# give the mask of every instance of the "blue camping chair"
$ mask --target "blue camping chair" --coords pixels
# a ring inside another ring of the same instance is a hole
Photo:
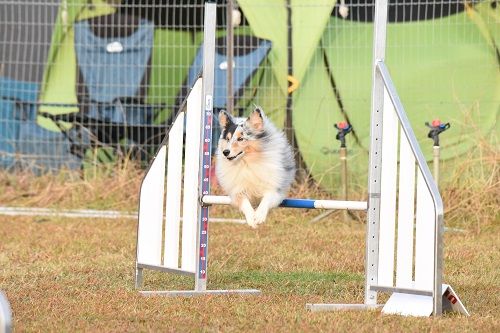
[[[20,139],[20,127],[24,116],[23,114],[26,109],[31,107],[31,103],[36,101],[39,86],[35,83],[23,82],[2,77],[0,77],[0,167],[7,168],[14,166],[15,162],[15,157],[17,153],[17,146]]]
[[[116,13],[77,22],[74,26],[74,42],[77,61],[77,99],[80,112],[60,115],[42,114],[54,121],[64,131],[62,124],[66,122],[72,123],[81,133],[85,132],[91,140],[86,141],[72,140],[72,145],[82,151],[90,147],[110,146],[116,148],[124,146],[128,149],[140,147],[149,144],[159,143],[164,127],[152,125],[156,109],[163,109],[165,105],[150,105],[145,102],[148,88],[154,33],[154,25],[150,21],[131,15]]]
[[[57,170],[63,167],[71,169],[79,168],[81,164],[81,159],[71,153],[71,145],[64,133],[49,131],[37,125],[36,120],[36,115],[38,88],[38,83],[24,82],[0,77],[0,167],[6,169],[19,168],[37,173]]]
[[[272,45],[271,41],[247,35],[235,35],[234,40],[233,75],[233,87],[235,104],[243,94],[246,87],[269,53]],[[227,109],[227,69],[228,65],[226,53],[226,37],[220,37],[216,39],[215,65],[214,74],[214,96],[213,100],[214,114],[214,122],[213,131],[212,150],[216,151],[217,140],[220,135],[220,128],[218,124],[218,112],[223,109]],[[203,60],[203,45],[201,45],[190,68],[185,86],[180,95],[177,104],[181,102],[180,98],[184,98],[188,93],[187,89],[193,86],[199,74],[202,70]]]
[[[241,96],[246,86],[263,61],[270,51],[272,43],[270,41],[246,35],[235,36],[234,43],[233,78],[233,90],[235,93],[235,101]],[[226,85],[227,87],[227,68],[228,66],[226,52],[226,37],[220,37],[216,39],[214,96],[213,102],[215,108],[221,109],[226,108],[227,102]],[[194,83],[198,75],[202,71],[203,59],[203,48],[201,45],[188,73],[187,86],[191,87]]]

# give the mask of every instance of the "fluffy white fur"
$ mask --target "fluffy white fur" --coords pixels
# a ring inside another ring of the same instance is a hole
[[[278,206],[286,196],[295,176],[295,165],[292,150],[283,133],[277,129],[265,116],[261,108],[256,108],[246,120],[239,120],[222,111],[218,116],[222,131],[218,146],[216,171],[219,182],[226,193],[230,196],[233,205],[239,208],[245,216],[247,223],[254,228],[265,221],[269,210]]]

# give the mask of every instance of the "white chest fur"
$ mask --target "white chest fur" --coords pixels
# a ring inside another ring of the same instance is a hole
[[[262,198],[263,194],[269,191],[277,191],[283,181],[280,176],[280,167],[272,163],[266,162],[261,159],[252,161],[250,163],[245,160],[240,160],[235,163],[228,161],[224,157],[219,157],[217,162],[217,176],[220,183],[225,192],[232,196],[239,194],[243,194],[252,199],[258,199]]]

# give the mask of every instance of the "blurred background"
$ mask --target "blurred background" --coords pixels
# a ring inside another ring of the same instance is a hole
[[[87,178],[100,169],[114,170],[117,163],[132,162],[139,168],[145,168],[165,135],[179,107],[201,69],[203,35],[203,1],[65,0],[1,0],[0,5],[0,168],[10,173],[54,174],[71,171]],[[372,45],[374,0],[272,0],[218,1],[216,55],[215,109],[227,109],[235,115],[244,116],[256,105],[261,105],[267,114],[285,133],[294,146],[301,171],[324,190],[338,193],[341,169],[339,154],[338,127],[349,126],[351,134],[345,136],[348,160],[349,186],[354,190],[363,192],[366,182],[369,139]],[[492,0],[476,1],[450,0],[389,0],[387,63],[413,127],[428,160],[432,161],[433,141],[428,138],[429,128],[425,123],[437,125],[450,123],[451,127],[441,138],[441,162],[449,168],[442,178],[457,173],[455,167],[482,144],[497,147],[498,120],[500,111],[500,2]]]

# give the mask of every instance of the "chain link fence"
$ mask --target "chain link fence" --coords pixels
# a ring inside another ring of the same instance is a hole
[[[203,1],[67,0],[1,0],[0,5],[0,168],[8,170],[28,170],[39,173],[69,168],[79,170],[124,159],[133,159],[145,167],[163,138],[179,107],[201,69],[203,17]],[[339,180],[340,166],[336,124],[343,121],[352,125],[352,132],[347,138],[350,172],[362,181],[367,168],[371,82],[373,1],[237,0],[218,2],[216,72],[214,104],[216,110],[227,109],[235,115],[244,116],[256,105],[261,105],[269,118],[282,128],[296,149],[299,166],[327,188],[334,189]],[[470,132],[471,125],[486,134],[494,130],[500,107],[499,41],[500,33],[500,5],[499,1],[425,0],[390,1],[387,61],[417,136],[425,146],[427,130],[423,122],[438,118],[451,122],[453,131],[447,132],[445,158],[454,158],[475,145]]]

